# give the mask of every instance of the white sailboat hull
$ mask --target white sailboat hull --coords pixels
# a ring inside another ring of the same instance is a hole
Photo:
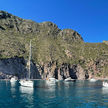
[[[68,78],[67,78],[63,81],[67,82],[71,81],[75,81],[75,79],[73,79],[70,77]]]
[[[20,82],[18,82],[22,85],[20,86],[29,87],[33,87],[34,86],[33,81],[29,80],[20,80]]]
[[[17,79],[13,77],[10,79],[10,82],[15,82],[19,79]]]

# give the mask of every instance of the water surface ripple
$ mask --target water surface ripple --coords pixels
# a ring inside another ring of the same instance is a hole
[[[6,81],[2,80],[0,82],[0,108],[108,108],[108,88],[103,88],[102,86],[102,82],[100,81],[94,82],[84,81],[68,82],[64,82],[62,81],[58,82],[54,85],[50,85],[45,82],[46,81],[38,80],[34,81],[35,85],[35,87],[34,88],[24,87],[20,86],[18,82],[16,83],[10,83],[10,81]]]

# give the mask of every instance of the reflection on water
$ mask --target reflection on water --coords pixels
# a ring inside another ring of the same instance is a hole
[[[108,87],[102,87],[102,93],[108,95]]]
[[[56,84],[57,83],[53,83],[45,82],[45,88],[47,89],[44,89],[45,94],[43,95],[46,97],[52,98],[55,97]],[[47,96],[44,95],[48,94],[47,95]]]
[[[64,81],[64,85],[66,89],[67,89],[74,84],[76,83],[74,82],[68,82]]]
[[[46,81],[34,81],[35,85],[35,88],[25,87],[21,86],[20,87],[18,83],[10,83],[8,80],[7,85],[5,81],[1,81],[0,84],[0,108],[107,108],[108,106],[108,88],[106,88],[102,87],[102,82],[100,81],[98,81],[94,83],[92,83],[88,81],[84,81],[68,82],[64,82],[62,81],[58,82],[54,85],[47,84]]]
[[[11,86],[11,87],[15,87],[17,83],[18,82],[10,82]]]
[[[56,86],[52,86],[50,85],[47,90],[49,92],[54,92],[56,88],[54,87]]]
[[[55,82],[45,81],[45,86],[47,89],[46,90],[50,92],[54,92],[56,87],[57,82]]]
[[[47,86],[55,86],[56,84],[56,82],[45,81]]]
[[[5,79],[6,85],[7,86],[8,86],[8,82],[10,81],[6,80]]]
[[[20,86],[20,92],[22,93],[31,94],[32,95],[34,91],[34,88],[30,87],[28,87]]]
[[[21,104],[24,104],[25,107],[24,108],[34,108],[34,104],[33,103],[34,102],[33,93],[34,93],[34,88],[30,88],[30,87],[24,87],[24,86],[21,86],[19,87],[19,91],[20,91],[20,97],[21,97]],[[23,108],[23,107],[22,107]]]
[[[12,87],[11,88],[11,92],[12,94],[16,92],[16,89]]]
[[[11,88],[11,92],[13,95],[16,91],[16,88],[15,88],[17,84],[17,82],[10,82]]]

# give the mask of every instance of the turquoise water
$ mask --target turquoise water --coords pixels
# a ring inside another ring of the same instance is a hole
[[[56,83],[56,85],[47,85],[45,81],[38,80],[34,81],[35,85],[34,89],[26,87],[21,87],[18,82],[14,84],[15,83],[11,83],[8,81],[0,81],[0,108],[108,108],[108,88],[103,88],[102,86],[102,82],[100,81],[95,82],[83,81],[70,82],[65,82],[61,81]]]

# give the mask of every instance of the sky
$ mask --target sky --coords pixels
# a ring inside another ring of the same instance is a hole
[[[3,10],[8,12],[12,14],[20,17],[26,19],[30,19],[36,22],[39,22],[50,21],[56,24],[61,30],[64,29],[68,28],[72,29],[76,31],[81,35],[85,42],[90,42],[92,43],[97,42],[101,42],[104,40],[108,40],[108,0],[0,0],[0,10]]]

